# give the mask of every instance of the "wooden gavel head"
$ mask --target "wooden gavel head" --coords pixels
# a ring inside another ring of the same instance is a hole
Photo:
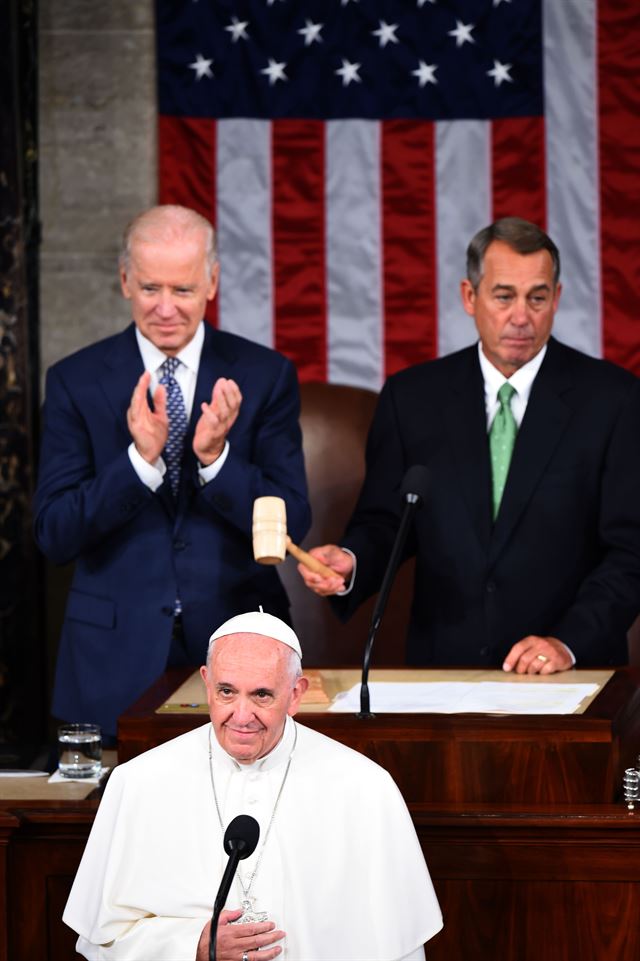
[[[294,544],[287,534],[286,506],[283,498],[272,496],[264,496],[254,500],[253,519],[253,551],[256,562],[269,565],[277,564],[284,560],[287,552],[293,555],[302,565],[324,577],[335,577],[335,572],[316,558]]]
[[[252,535],[253,539],[253,551],[256,562],[269,565],[277,564],[285,559],[287,547],[287,527],[285,502],[282,498],[274,496],[265,496],[257,498],[254,502]]]

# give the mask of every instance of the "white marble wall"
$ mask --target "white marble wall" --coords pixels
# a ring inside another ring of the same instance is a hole
[[[40,181],[40,208],[43,231],[40,280],[41,371],[72,351],[122,328],[130,320],[126,302],[121,299],[117,274],[117,256],[123,227],[136,212],[156,202],[156,105],[153,0],[40,0],[39,49],[40,94],[39,103]]]

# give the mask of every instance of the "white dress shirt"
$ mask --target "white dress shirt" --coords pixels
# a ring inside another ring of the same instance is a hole
[[[500,389],[507,380],[516,392],[512,397],[511,408],[516,423],[519,428],[525,413],[533,383],[543,361],[547,348],[545,344],[535,357],[520,368],[508,379],[486,358],[479,340],[478,345],[479,360],[484,383],[485,404],[487,415],[487,430],[489,430],[500,405],[497,396]]]

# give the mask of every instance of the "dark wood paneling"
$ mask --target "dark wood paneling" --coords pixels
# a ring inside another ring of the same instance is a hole
[[[18,819],[9,811],[0,811],[0,961],[8,961],[9,957],[8,948],[8,934],[6,921],[9,909],[8,898],[9,879],[8,862],[10,840],[19,825]]]
[[[591,807],[490,812],[490,806],[480,812],[467,809],[434,811],[428,805],[412,807],[412,813],[445,918],[445,928],[428,947],[428,961],[455,961],[466,958],[482,961],[638,961],[640,954],[640,822],[637,814],[628,814],[623,806],[595,806]]]
[[[97,801],[65,804],[60,802],[18,808],[13,811],[20,824],[14,832],[9,851],[9,873],[10,877],[8,922],[9,958],[13,961],[69,961],[79,958],[74,949],[76,935],[62,923],[61,917],[97,808]]]
[[[445,929],[428,944],[428,961],[625,961],[640,959],[640,815],[628,813],[623,805],[505,806],[434,805],[412,804],[410,809],[444,914]],[[70,961],[75,958],[75,934],[62,924],[61,915],[96,807],[95,801],[63,805],[59,803],[0,812],[0,853],[2,837],[10,843],[9,878],[10,899],[8,923],[11,961]],[[6,918],[0,917],[0,931],[7,928]]]
[[[618,670],[583,715],[552,716],[422,715],[381,715],[361,720],[350,714],[299,713],[296,720],[334,738],[377,761],[392,774],[407,802],[422,801],[461,803],[609,803],[620,794],[623,769],[634,762],[640,751],[640,669],[627,668]],[[191,714],[158,715],[156,710],[190,674],[191,668],[166,673],[152,689],[120,718],[118,730],[119,759],[124,760],[206,722],[206,715]]]
[[[639,916],[640,904],[637,886],[593,881],[568,885],[556,882],[466,881],[447,881],[436,885],[445,920],[444,930],[426,946],[428,961],[570,961],[638,961],[640,954],[639,928],[634,920]]]

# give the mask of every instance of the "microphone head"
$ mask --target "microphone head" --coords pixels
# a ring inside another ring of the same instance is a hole
[[[420,506],[425,499],[429,487],[430,473],[427,467],[423,465],[412,465],[406,472],[403,479],[401,487],[401,494],[403,502],[408,503],[413,503]]]
[[[256,848],[259,839],[260,829],[256,819],[248,815],[239,815],[232,820],[226,829],[223,842],[225,851],[230,856],[235,850],[241,860],[250,856]]]

